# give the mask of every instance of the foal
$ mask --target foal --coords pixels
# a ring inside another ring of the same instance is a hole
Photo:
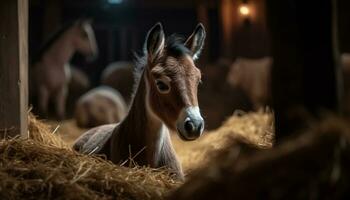
[[[39,100],[39,109],[43,114],[47,115],[49,101],[50,99],[54,100],[57,114],[59,118],[63,118],[65,114],[65,106],[71,73],[69,62],[74,53],[77,51],[87,56],[96,57],[98,51],[95,36],[92,28],[90,22],[80,20],[71,24],[70,24],[62,29],[53,36],[50,41],[46,43],[40,54],[36,60],[34,60],[33,71],[35,82],[35,86],[38,90]]]
[[[166,41],[162,26],[159,22],[149,32],[146,39],[144,47],[144,57],[140,58],[136,73],[135,74],[138,78],[138,86],[134,95],[129,112],[125,119],[119,124],[106,125],[90,130],[80,137],[74,145],[74,149],[89,154],[96,153],[101,154],[105,154],[108,159],[117,164],[127,160],[131,155],[138,165],[147,165],[154,168],[167,167],[175,173],[179,179],[183,179],[183,173],[179,162],[172,146],[168,129],[177,130],[178,135],[184,140],[189,141],[194,140],[200,136],[204,129],[204,122],[199,110],[197,96],[197,88],[201,78],[200,70],[195,66],[194,62],[198,57],[204,44],[205,36],[205,31],[203,25],[199,24],[193,33],[185,43],[175,36],[170,36]]]

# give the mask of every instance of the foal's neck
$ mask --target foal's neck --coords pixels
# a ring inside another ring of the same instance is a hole
[[[129,145],[131,156],[139,155],[135,159],[138,164],[143,165],[150,165],[153,167],[158,167],[159,159],[164,143],[168,143],[169,133],[168,129],[162,121],[154,114],[149,106],[148,99],[148,91],[149,89],[148,82],[146,79],[146,72],[144,72],[141,79],[136,93],[132,102],[131,107],[127,116],[121,123],[117,132],[114,136],[118,138],[117,146],[120,148],[123,148],[122,146]],[[122,152],[122,149],[118,150]]]

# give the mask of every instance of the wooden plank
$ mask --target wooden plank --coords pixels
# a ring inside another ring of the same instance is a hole
[[[223,35],[222,42],[222,49],[223,47],[222,53],[224,57],[230,57],[232,53],[232,44],[234,28],[235,30],[237,27],[237,7],[236,2],[234,2],[230,0],[221,0],[220,4],[220,8],[219,8],[221,20],[222,24],[221,23],[222,29],[222,37]]]
[[[0,137],[10,136],[11,137],[18,135],[26,136],[27,135],[28,87],[28,7],[28,0],[1,0],[0,3],[0,82]]]
[[[337,82],[337,78],[336,73],[337,69],[334,42],[332,1],[326,0],[312,0],[308,1],[298,0],[267,0],[268,25],[270,29],[272,44],[272,52],[274,59],[274,63],[272,71],[272,85],[273,101],[276,117],[276,137],[278,142],[285,137],[303,128],[307,125],[306,116],[319,117],[322,110],[327,110],[336,112],[338,107]]]

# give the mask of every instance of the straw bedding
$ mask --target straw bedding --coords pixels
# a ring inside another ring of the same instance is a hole
[[[130,168],[117,166],[100,158],[79,154],[71,150],[60,138],[49,131],[49,127],[30,116],[30,140],[19,139],[3,140],[0,143],[0,199],[163,199],[168,192],[180,184],[172,179],[166,170],[136,167]]]
[[[29,139],[13,139],[0,141],[0,199],[164,199],[183,183],[175,181],[165,169],[153,169],[135,166],[130,168],[115,165],[101,158],[80,154],[71,150],[70,144],[74,138],[69,138],[68,142],[61,139],[60,134],[63,130],[79,130],[72,128],[62,127],[56,130],[56,126],[50,127],[47,123],[43,123],[30,114],[29,119]],[[272,117],[271,113],[265,112],[243,114],[242,116],[235,115],[226,121],[220,129],[206,134],[198,141],[185,143],[180,141],[175,134],[172,138],[176,149],[187,173],[196,168],[208,161],[208,153],[224,148],[229,138],[241,140],[258,148],[271,148],[273,135]],[[80,133],[71,133],[78,136]],[[70,127],[74,123],[69,123]]]
[[[136,167],[128,168],[114,165],[101,158],[83,155],[71,150],[70,146],[57,135],[51,128],[30,116],[30,140],[18,139],[0,141],[0,199],[175,199],[284,199],[348,199],[350,188],[350,134],[350,128],[347,121],[333,117],[327,117],[321,122],[314,123],[308,131],[298,137],[276,147],[272,148],[274,135],[273,122],[273,116],[271,112],[261,111],[256,113],[237,113],[228,119],[219,129],[207,133],[197,141],[191,142],[181,142],[176,135],[172,136],[174,145],[185,170],[189,175],[185,184],[177,182],[163,169],[155,169]]]
[[[66,149],[70,149],[69,145],[64,141],[62,140],[60,136],[57,135],[58,127],[52,130],[52,128],[46,124],[40,121],[31,113],[30,113],[28,117],[28,137],[33,140],[43,144],[55,147]]]
[[[221,127],[215,130],[205,133],[202,137],[195,141],[189,142],[182,142],[176,134],[172,134],[172,140],[176,151],[182,163],[184,170],[188,173],[200,167],[207,166],[207,162],[213,157],[215,157],[215,152],[226,148],[228,142],[235,141],[240,141],[257,149],[266,149],[272,147],[274,140],[274,135],[273,114],[268,110],[261,110],[258,112],[251,112],[249,113],[237,112],[225,121]]]
[[[249,145],[241,144],[235,140],[230,141],[224,150],[217,153],[216,157],[211,159],[207,167],[199,170],[193,173],[191,178],[177,190],[173,194],[170,199],[172,200],[185,199],[197,200],[214,199],[350,199],[350,128],[348,121],[338,118],[328,116],[323,120],[312,123],[311,128],[297,137],[293,138],[274,148],[261,151],[257,151]]]

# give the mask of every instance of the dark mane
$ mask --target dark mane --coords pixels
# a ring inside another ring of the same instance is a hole
[[[33,58],[31,62],[31,64],[35,64],[36,62],[40,61],[44,53],[55,43],[57,39],[69,29],[76,23],[73,22],[69,22],[71,23],[68,23],[63,26],[57,31],[52,35],[49,38],[42,46],[39,51]]]
[[[170,55],[175,57],[179,57],[186,54],[190,54],[190,50],[184,45],[185,41],[186,40],[182,37],[176,34],[172,34],[166,39],[165,44],[165,48],[169,56]]]

